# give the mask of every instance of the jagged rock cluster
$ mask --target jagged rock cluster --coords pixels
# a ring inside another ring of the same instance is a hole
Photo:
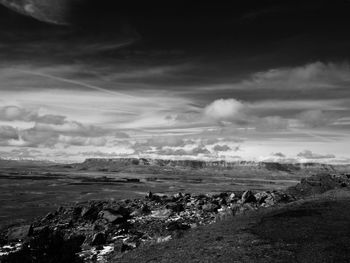
[[[198,226],[212,223],[223,218],[264,207],[268,207],[283,202],[289,202],[295,200],[292,196],[280,191],[266,192],[258,192],[247,191],[243,192],[227,192],[211,195],[195,195],[179,193],[171,196],[152,194],[151,192],[145,199],[125,200],[119,202],[111,201],[93,201],[60,208],[56,211],[36,220],[32,224],[10,228],[7,232],[3,233],[0,254],[1,262],[107,262],[109,254],[117,257],[126,251],[134,249],[141,245],[152,243],[163,242],[182,235],[184,231]]]
[[[322,174],[318,174],[302,179],[300,183],[293,187],[289,188],[289,193],[290,193],[296,196],[306,196],[316,194],[320,194],[333,189],[341,188],[350,186],[350,174],[343,173],[345,174],[328,174],[326,175]]]

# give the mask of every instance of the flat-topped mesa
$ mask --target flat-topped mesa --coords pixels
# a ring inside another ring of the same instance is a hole
[[[155,167],[183,168],[192,169],[218,168],[221,169],[231,169],[243,167],[260,169],[275,170],[289,172],[302,170],[306,169],[311,171],[315,169],[327,172],[335,171],[334,166],[326,164],[314,163],[288,163],[266,162],[240,161],[230,162],[222,160],[214,161],[192,160],[172,160],[160,159],[138,158],[88,158],[82,163],[77,165],[77,168],[93,170],[96,169],[101,169],[112,170],[117,168],[142,166]]]

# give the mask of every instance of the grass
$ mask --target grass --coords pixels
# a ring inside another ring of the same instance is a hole
[[[285,206],[239,216],[204,227],[192,230],[182,238],[176,239],[167,243],[144,247],[128,253],[121,258],[115,258],[112,262],[245,262],[250,263],[259,262],[299,262],[303,263],[316,262],[332,262],[341,263],[350,262],[350,208],[350,192],[344,190],[339,193],[331,193],[334,198],[330,198],[330,193],[305,200],[299,201]]]

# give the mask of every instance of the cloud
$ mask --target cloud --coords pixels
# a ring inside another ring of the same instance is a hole
[[[175,149],[167,148],[165,149],[164,149],[157,151],[157,154],[161,156],[163,155],[167,155],[182,156],[189,155],[189,152],[188,152],[183,149]]]
[[[16,106],[6,106],[1,108],[0,109],[0,120],[11,121],[19,120],[22,121],[31,121],[37,117],[37,114],[34,113]]]
[[[127,134],[127,133],[119,131],[117,131],[113,133],[114,137],[121,139],[126,139],[131,137]]]
[[[86,152],[80,152],[77,154],[86,157],[94,157],[107,158],[120,157],[121,155],[120,153],[112,152],[93,151],[90,151]]]
[[[276,157],[285,158],[286,156],[286,155],[280,152],[276,152],[278,153],[273,153],[272,156]]]
[[[305,111],[300,114],[297,116],[300,121],[306,126],[315,128],[316,127],[320,127],[328,125],[335,119],[328,114],[327,114],[321,110],[312,110],[308,111]]]
[[[288,120],[278,116],[270,116],[266,117],[258,119],[255,125],[256,125],[256,129],[259,131],[268,131],[281,130],[285,130],[289,127],[289,123]]]
[[[350,68],[349,64],[340,64],[330,63],[314,62],[304,66],[294,67],[289,67],[276,69],[272,69],[268,71],[255,73],[250,80],[245,81],[240,84],[246,87],[264,89],[274,89],[279,90],[283,89],[302,90],[306,89],[335,88],[343,86],[345,84],[349,84],[350,80],[349,76],[350,72]]]
[[[0,151],[0,158],[7,159],[36,159],[39,157],[43,156],[43,153],[40,151],[35,149],[21,148],[17,148],[19,149],[15,149],[7,151]]]
[[[0,126],[0,141],[4,141],[14,139],[12,140],[17,140],[19,138],[18,131],[17,129],[10,126]]]
[[[92,137],[88,137],[74,136],[76,137],[60,135],[58,138],[56,143],[61,143],[67,146],[97,146],[95,147],[101,146],[105,146],[107,143],[108,142],[106,138],[104,137],[96,137],[90,138]]]
[[[160,149],[163,147],[181,147],[187,144],[187,140],[184,139],[179,137],[173,136],[160,136],[158,137],[154,137],[150,138],[145,141],[137,142],[133,146],[135,150],[148,149],[152,147],[154,147]]]
[[[235,99],[230,98],[232,99],[219,99],[214,101],[208,105],[204,108],[204,115],[209,118],[219,121],[227,121],[236,120],[241,118],[242,111],[244,108],[244,104],[241,102]]]
[[[17,106],[9,105],[11,106],[5,106],[0,108],[0,120],[7,121],[18,121],[33,122],[49,124],[60,125],[64,124],[66,117],[58,115],[50,115],[52,114],[44,115],[39,115],[37,112],[28,110]]]
[[[201,155],[199,154],[207,155],[212,153],[208,150],[208,149],[204,147],[199,146],[197,147],[196,147],[189,152],[192,155]]]
[[[213,148],[213,150],[217,152],[221,151],[223,152],[230,151],[231,149],[229,146],[225,145],[215,145]]]
[[[304,150],[304,151],[297,154],[297,157],[299,157],[307,159],[332,159],[336,158],[336,156],[332,154],[318,154],[311,152],[313,151],[308,150]]]

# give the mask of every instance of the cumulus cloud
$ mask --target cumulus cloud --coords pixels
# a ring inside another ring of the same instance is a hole
[[[196,147],[190,151],[190,154],[194,155],[198,155],[200,154],[207,155],[212,153],[205,147],[197,146],[199,147]]]
[[[37,115],[34,113],[16,106],[6,106],[0,108],[0,120],[11,121],[19,120],[24,121],[32,121],[32,119],[36,118]]]
[[[228,121],[237,120],[241,119],[242,115],[242,112],[244,108],[244,104],[241,102],[235,99],[231,98],[232,99],[219,99],[214,101],[208,105],[204,108],[204,115],[209,118],[219,121]]]
[[[308,150],[304,150],[304,151],[297,154],[297,157],[308,159],[331,159],[336,158],[335,155],[331,154],[318,154],[311,152],[313,151]]]
[[[123,132],[99,127],[92,125],[86,125],[80,122],[67,120],[67,117],[56,115],[41,115],[13,106],[0,108],[0,120],[7,121],[33,121],[35,122],[33,127],[22,129],[6,125],[4,126],[0,126],[0,141],[1,145],[25,147],[47,147],[52,148],[59,144],[63,145],[64,147],[75,146],[103,146],[107,144],[107,136],[111,139],[124,139],[129,138],[129,135]]]
[[[241,85],[245,87],[265,89],[276,89],[280,90],[281,88],[298,90],[305,89],[335,88],[340,85],[349,84],[350,80],[349,76],[350,72],[350,66],[347,64],[340,64],[330,63],[314,62],[304,66],[273,69],[264,72],[260,72],[253,75],[251,80],[244,81]]]
[[[62,125],[65,121],[66,117],[58,115],[46,114],[48,115],[39,115],[37,112],[28,110],[17,106],[9,105],[11,106],[5,106],[0,108],[0,120],[7,121],[18,121],[33,122],[51,124],[58,125]]]
[[[215,145],[213,148],[213,150],[217,152],[221,151],[223,152],[230,151],[231,149],[229,146],[225,145]]]

